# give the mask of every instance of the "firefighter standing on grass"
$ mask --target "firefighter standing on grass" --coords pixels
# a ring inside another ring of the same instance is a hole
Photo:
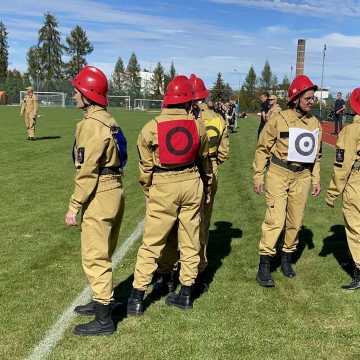
[[[38,100],[36,96],[33,92],[33,87],[27,87],[26,89],[27,93],[22,103],[21,108],[20,115],[24,117],[25,125],[27,130],[28,140],[36,140],[35,135],[35,131],[36,121],[38,113]]]
[[[111,315],[111,305],[113,294],[112,267],[111,257],[116,246],[124,208],[124,195],[122,183],[122,169],[126,162],[127,157],[126,148],[126,141],[112,116],[106,111],[108,83],[106,77],[101,70],[91,66],[87,66],[81,70],[72,82],[75,89],[74,99],[76,103],[76,107],[84,111],[84,119],[77,124],[76,131],[76,136],[73,153],[76,170],[74,192],[70,199],[69,209],[65,217],[66,225],[76,225],[76,214],[82,210],[81,233],[81,244],[82,264],[93,294],[93,300],[88,304],[76,307],[75,312],[86,315],[95,315],[95,319],[85,324],[77,325],[74,330],[75,335],[108,335],[114,332],[115,328]]]
[[[280,235],[284,229],[284,241],[281,254],[281,270],[285,276],[291,278],[296,275],[292,268],[291,261],[292,253],[295,252],[298,241],[298,232],[302,224],[304,211],[310,188],[314,197],[318,196],[321,189],[320,185],[321,129],[319,121],[310,112],[315,101],[314,92],[317,88],[308,77],[301,75],[294,79],[288,90],[289,108],[270,118],[262,131],[258,141],[253,165],[254,171],[254,190],[258,195],[264,191],[264,173],[270,159],[270,165],[266,177],[266,201],[267,207],[265,219],[262,225],[262,234],[259,246],[260,261],[259,268],[256,278],[260,285],[266,287],[274,287],[274,282],[270,270],[270,259],[276,255],[276,244]]]
[[[229,158],[229,136],[225,120],[218,114],[213,111],[212,101],[205,103],[205,99],[209,96],[209,92],[201,79],[192,74],[189,79],[192,85],[194,94],[194,100],[192,106],[192,112],[196,120],[205,126],[209,144],[209,156],[211,160],[213,172],[213,179],[211,185],[210,202],[202,207],[201,216],[200,239],[201,248],[200,253],[200,261],[198,269],[199,273],[196,282],[201,287],[207,287],[207,283],[204,270],[206,269],[208,263],[206,254],[209,235],[209,230],[215,195],[217,191],[218,181],[218,166]],[[171,292],[175,286],[175,281],[173,271],[174,265],[178,259],[177,244],[177,239],[172,232],[166,246],[158,263],[160,276],[159,276],[155,285],[156,290],[160,292],[165,291]],[[159,288],[161,284],[162,289]]]
[[[336,155],[333,175],[329,187],[327,191],[326,202],[330,207],[334,207],[334,203],[338,196],[342,195],[343,203],[343,213],[345,221],[345,226],[348,245],[354,262],[354,269],[353,278],[350,284],[342,286],[343,289],[350,290],[360,289],[360,88],[356,88],[352,93],[350,99],[350,104],[353,111],[357,114],[354,118],[353,123],[342,129],[337,140],[336,147]]]
[[[191,84],[185,76],[177,76],[169,83],[164,97],[163,108],[159,116],[147,123],[140,132],[137,144],[139,155],[140,180],[147,202],[143,242],[139,249],[134,274],[133,288],[127,306],[127,315],[142,315],[144,294],[157,268],[157,262],[165,246],[169,233],[177,222],[178,226],[177,238],[179,246],[181,267],[179,279],[181,284],[181,288],[178,294],[172,292],[166,299],[166,303],[184,309],[192,309],[191,289],[198,273],[200,243],[199,239],[200,225],[200,210],[204,195],[209,193],[212,175],[210,162],[208,156],[208,143],[205,128],[194,120],[190,113],[193,96],[193,92]]]

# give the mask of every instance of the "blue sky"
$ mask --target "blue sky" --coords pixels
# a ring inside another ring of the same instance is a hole
[[[43,15],[47,10],[56,16],[63,39],[78,24],[86,30],[95,50],[88,58],[89,63],[98,66],[110,75],[117,59],[120,55],[126,63],[132,51],[136,53],[141,66],[150,69],[159,61],[167,68],[173,59],[178,72],[186,74],[195,73],[204,78],[208,86],[212,85],[218,72],[222,72],[225,79],[234,88],[238,88],[252,64],[259,75],[267,59],[280,81],[286,73],[290,78],[291,65],[295,66],[297,38],[307,39],[305,71],[315,82],[320,83],[323,44],[327,44],[325,75],[324,85],[329,87],[334,92],[340,89],[345,92],[360,85],[360,0],[206,0],[180,1],[158,0],[105,0],[101,1],[89,0],[2,0],[0,7],[0,20],[4,22],[9,32],[10,58],[10,67],[26,71],[26,53],[29,47],[37,43],[37,32],[43,21]]]

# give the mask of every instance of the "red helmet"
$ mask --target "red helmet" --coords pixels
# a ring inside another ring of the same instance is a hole
[[[350,97],[350,104],[352,109],[356,114],[360,114],[360,88],[357,88],[353,90]]]
[[[74,87],[84,95],[85,97],[102,106],[107,106],[108,104],[107,97],[106,97],[108,90],[108,82],[106,77],[104,73],[99,69],[93,66],[85,66],[75,77],[71,82]]]
[[[196,75],[192,74],[191,73],[190,79],[189,79],[191,83],[193,88],[194,96],[193,100],[199,100],[207,98],[209,96],[209,92],[206,88],[204,83],[202,79],[198,78]]]
[[[298,97],[305,92],[309,90],[314,90],[315,92],[318,88],[307,76],[303,75],[298,75],[292,82],[288,90],[288,101],[289,103],[296,99]]]
[[[191,83],[187,77],[183,75],[180,75],[171,80],[167,87],[166,92],[164,96],[163,103],[164,108],[168,105],[179,104],[188,102],[193,100],[193,89]]]

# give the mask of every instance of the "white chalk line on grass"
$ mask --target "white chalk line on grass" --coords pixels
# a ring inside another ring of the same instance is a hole
[[[42,359],[48,356],[52,350],[61,339],[72,320],[76,315],[74,311],[75,306],[86,303],[91,299],[91,291],[88,285],[77,297],[69,307],[64,311],[60,317],[51,327],[47,332],[44,337],[34,349],[27,359],[28,360],[37,360]],[[112,260],[114,270],[119,263],[120,263],[136,240],[138,240],[143,232],[144,220],[141,220],[133,232],[125,241],[122,245],[114,254]]]

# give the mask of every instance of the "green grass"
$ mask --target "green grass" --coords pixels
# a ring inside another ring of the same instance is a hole
[[[220,181],[212,223],[209,248],[210,272],[213,278],[209,291],[196,300],[193,311],[185,313],[165,305],[164,298],[150,303],[143,318],[123,318],[122,307],[118,309],[119,320],[117,333],[110,337],[83,338],[72,335],[72,326],[87,319],[77,317],[48,358],[55,359],[305,359],[359,359],[360,351],[357,345],[359,340],[359,293],[342,291],[339,287],[350,279],[338,262],[346,249],[346,241],[339,226],[340,236],[331,237],[330,227],[335,224],[343,225],[340,204],[333,210],[326,207],[323,192],[319,199],[309,199],[304,222],[306,227],[301,236],[302,254],[295,266],[298,276],[291,280],[284,278],[279,271],[274,273],[276,289],[263,289],[254,282],[258,261],[257,248],[265,207],[264,198],[252,192],[252,163],[256,138],[257,121],[253,118],[240,121],[238,132],[231,136],[231,159],[221,168]],[[0,359],[21,359],[30,353],[51,326],[86,285],[80,262],[79,230],[65,228],[63,220],[73,185],[73,169],[71,154],[75,124],[82,114],[75,110],[41,109],[37,137],[60,136],[28,143],[18,108],[2,107],[0,113],[2,130],[1,155],[1,180],[2,206],[0,210],[1,230],[0,266]],[[153,114],[113,112],[128,138],[130,155],[125,177],[126,195],[126,211],[118,245],[132,232],[144,213],[142,192],[137,182],[137,157],[135,143],[139,129]],[[116,293],[119,298],[124,298],[129,290],[138,244],[135,244],[115,273]],[[322,183],[324,191],[330,179],[333,157],[333,149],[325,145],[322,169]]]

